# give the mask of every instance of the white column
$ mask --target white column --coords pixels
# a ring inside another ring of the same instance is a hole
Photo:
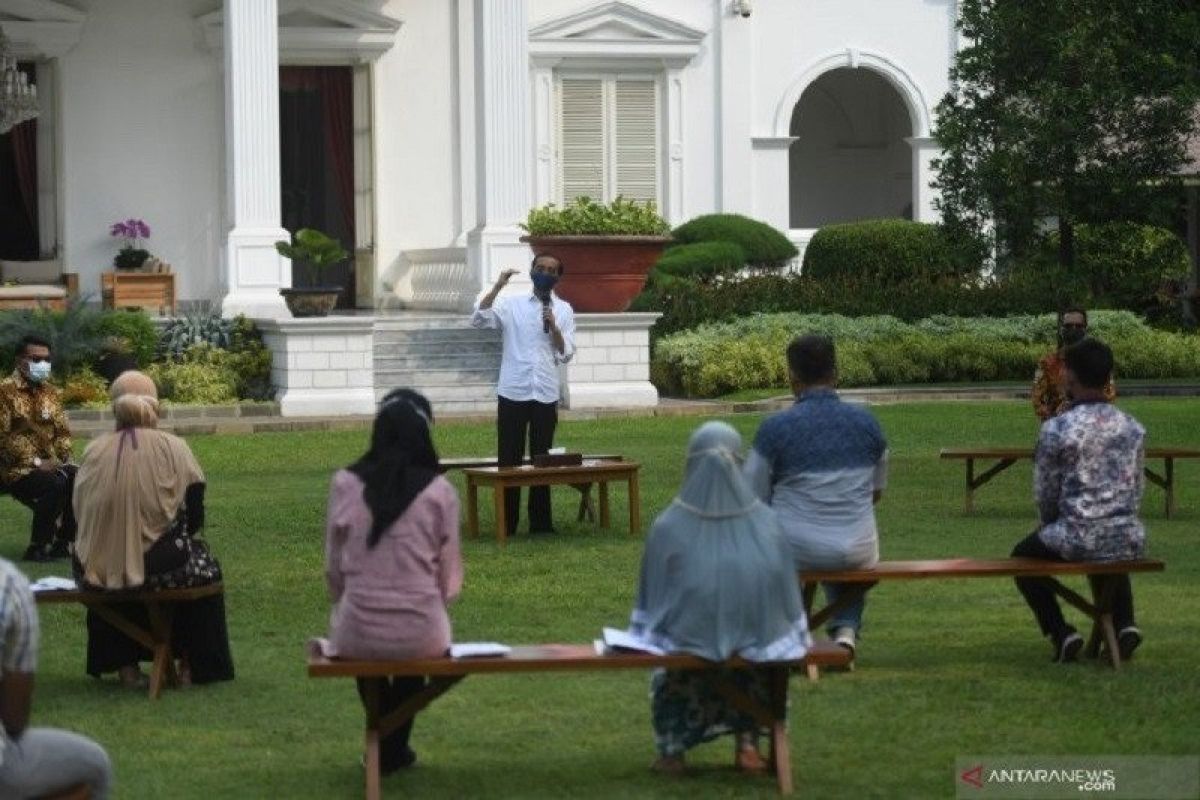
[[[930,163],[942,153],[936,139],[931,137],[908,137],[904,140],[909,143],[912,149],[912,198],[913,220],[921,222],[938,222],[941,216],[934,207],[934,202],[938,192],[930,185],[937,176]]]
[[[685,147],[684,142],[685,125],[683,116],[684,102],[682,70],[680,66],[671,66],[665,72],[665,85],[667,137],[666,142],[666,190],[665,207],[661,211],[671,225],[676,226],[686,221],[684,170]]]
[[[722,212],[753,214],[754,190],[752,179],[751,125],[754,111],[753,28],[755,17],[744,18],[732,11],[729,3],[724,0],[715,2],[719,35],[718,76],[718,118],[720,126],[718,168],[718,203]]]
[[[224,70],[226,129],[226,198],[229,232],[225,250],[223,314],[245,313],[256,317],[288,317],[279,289],[291,285],[290,262],[276,254],[273,243],[289,236],[281,226],[281,204],[279,128],[277,0],[224,0]]]
[[[554,69],[559,59],[538,60],[532,69],[534,142],[536,157],[535,161],[534,204],[539,206],[555,201],[556,175],[554,154],[556,142],[555,120]]]
[[[470,267],[482,288],[491,284],[502,270],[509,267],[523,269],[530,260],[530,249],[518,241],[523,232],[516,225],[526,217],[532,196],[532,136],[530,110],[530,79],[528,56],[528,30],[526,0],[474,0],[475,46],[474,52],[476,175],[476,227],[468,234],[468,255]]]
[[[57,146],[58,109],[60,105],[56,67],[60,60],[39,60],[36,64],[36,80],[40,112],[37,121],[37,174],[40,257],[63,256],[59,235],[58,212]]]
[[[790,146],[798,137],[782,136],[778,137],[756,137],[752,140],[754,165],[753,176],[754,217],[768,223],[780,231],[787,231],[791,228],[790,189]]]

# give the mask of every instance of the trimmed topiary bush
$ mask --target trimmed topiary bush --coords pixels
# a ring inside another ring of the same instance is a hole
[[[733,242],[713,241],[680,245],[667,250],[655,265],[652,274],[655,281],[661,282],[681,279],[707,283],[720,276],[735,273],[746,264],[746,255],[741,246]]]
[[[807,278],[821,281],[850,279],[860,282],[890,286],[907,282],[930,283],[957,277],[959,273],[951,246],[939,228],[934,225],[898,219],[887,219],[828,225],[819,229],[805,250],[802,273]]]
[[[99,332],[107,337],[120,337],[126,344],[128,353],[135,358],[140,369],[150,364],[154,357],[158,346],[159,334],[152,320],[142,311],[117,310],[104,314],[99,321]]]
[[[768,224],[737,214],[710,214],[697,217],[676,228],[672,233],[677,245],[683,245],[704,242],[729,242],[738,245],[744,252],[746,265],[761,268],[775,268],[783,266],[799,253],[787,237]]]

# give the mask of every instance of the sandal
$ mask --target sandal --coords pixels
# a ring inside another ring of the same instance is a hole
[[[734,766],[737,770],[752,773],[761,773],[767,770],[767,763],[759,753],[755,737],[751,736],[740,735],[736,737]]]
[[[660,756],[651,766],[651,770],[666,775],[674,777],[680,777],[686,774],[686,766],[682,756]]]
[[[118,676],[121,686],[125,688],[143,690],[149,688],[149,677],[141,671],[139,666],[134,665],[132,666],[125,666],[118,669]]]

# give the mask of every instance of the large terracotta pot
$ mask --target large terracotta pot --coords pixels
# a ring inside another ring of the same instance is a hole
[[[564,273],[555,288],[556,293],[570,304],[576,312],[620,312],[625,310],[644,287],[650,269],[657,261],[671,238],[662,236],[525,236],[520,240],[528,243],[536,255],[553,255],[563,263]]]

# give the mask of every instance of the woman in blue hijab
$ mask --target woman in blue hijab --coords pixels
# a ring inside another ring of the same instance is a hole
[[[755,663],[803,658],[811,644],[794,566],[775,513],[758,500],[740,472],[742,441],[737,431],[723,421],[703,424],[689,440],[684,483],[669,507],[656,520],[648,538],[642,564],[637,601],[631,617],[631,632],[668,652],[686,652],[715,662],[738,656]],[[683,773],[685,751],[725,733],[736,733],[735,765],[755,772],[767,766],[757,750],[757,729],[752,717],[732,707],[716,687],[713,672],[661,670],[652,677],[652,714],[659,757],[654,769],[673,774]],[[740,669],[731,675],[742,689],[765,702],[769,691],[761,672]]]

